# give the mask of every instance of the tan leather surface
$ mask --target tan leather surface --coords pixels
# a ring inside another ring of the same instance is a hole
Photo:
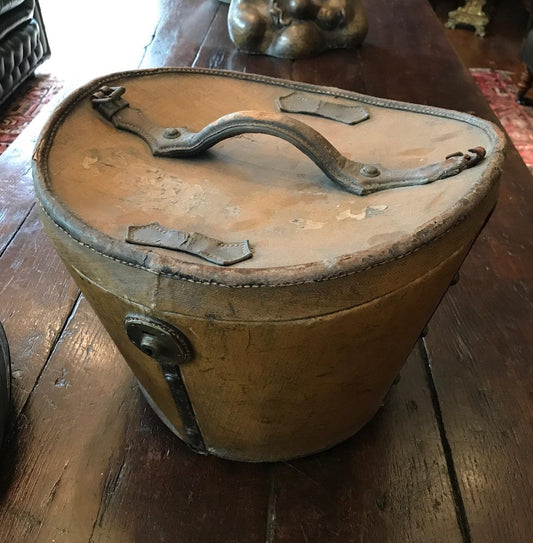
[[[250,288],[229,288],[215,284],[206,284],[185,279],[170,273],[166,275],[153,273],[118,261],[79,243],[66,231],[59,228],[44,213],[42,218],[51,224],[49,233],[54,239],[63,258],[80,270],[92,281],[130,300],[138,300],[154,310],[175,312],[178,307],[181,314],[202,318],[208,315],[218,320],[245,320],[252,321],[285,320],[323,315],[365,303],[411,282],[449,256],[450,250],[472,239],[495,203],[497,193],[496,186],[473,214],[446,235],[405,258],[398,258],[366,270],[333,280],[296,284],[290,286]]]
[[[94,112],[86,99],[66,115],[48,149],[37,149],[38,171],[49,173],[43,189],[36,180],[44,226],[68,267],[145,390],[174,432],[182,437],[185,430],[159,365],[129,342],[123,320],[131,313],[154,316],[180,329],[194,347],[194,359],[180,368],[207,451],[247,462],[286,459],[325,449],[352,435],[372,417],[447,288],[496,201],[498,186],[493,146],[500,145],[495,135],[466,122],[369,105],[370,119],[356,126],[300,115],[349,157],[401,168],[438,161],[451,152],[484,145],[490,157],[470,170],[427,186],[389,190],[360,198],[337,189],[302,153],[273,137],[245,135],[219,144],[206,157],[184,160],[153,158],[139,137],[118,131]],[[235,109],[270,109],[276,97],[288,89],[269,84],[196,74],[162,75],[126,81],[127,98],[163,125],[187,125],[196,129]],[[168,228],[197,231],[228,241],[249,238],[255,251],[253,258],[228,269],[195,262],[195,257],[158,248],[132,248],[121,243],[129,225],[156,221]],[[47,190],[86,224],[85,229],[64,224],[47,197]],[[116,247],[139,252],[140,261],[116,255]]]
[[[309,159],[285,142],[269,136],[246,135],[220,143],[206,157],[191,159],[152,158],[145,143],[134,135],[119,131],[98,116],[86,99],[81,106],[73,111],[59,129],[50,153],[49,166],[55,193],[76,214],[95,228],[117,239],[123,239],[128,225],[158,222],[165,227],[198,232],[226,241],[249,239],[254,250],[254,259],[237,264],[238,268],[276,267],[336,259],[340,255],[366,251],[372,252],[410,237],[430,221],[435,220],[467,194],[481,174],[484,165],[427,186],[385,191],[374,195],[359,197],[345,193],[327,179]],[[358,125],[351,126],[307,115],[295,115],[324,135],[348,157],[369,162],[379,162],[391,167],[411,167],[441,161],[446,154],[480,145],[491,151],[487,136],[480,129],[452,120],[368,106],[372,118]],[[286,92],[284,88],[239,80],[191,75],[176,77],[161,75],[136,80],[118,81],[127,87],[126,98],[163,126],[187,126],[197,130],[224,114],[243,109],[273,110],[275,99]],[[195,257],[165,253],[172,259],[196,262]]]
[[[179,299],[180,286],[189,284],[174,278],[173,309],[168,308],[167,291],[150,291],[152,274],[95,254],[75,241],[43,214],[45,227],[76,280],[145,390],[164,414],[164,418],[176,434],[183,436],[183,426],[159,366],[131,344],[124,330],[124,317],[131,313],[148,314],[178,327],[191,341],[195,354],[192,361],[180,367],[206,446],[211,453],[228,458],[250,461],[266,461],[290,458],[325,449],[352,435],[372,417],[461,263],[485,217],[494,203],[494,193],[475,214],[444,238],[401,261],[402,266],[383,266],[338,280],[303,285],[306,293],[301,293],[300,286],[254,289],[233,289],[211,286],[213,305],[204,304],[200,295],[195,310],[198,316],[191,316],[190,298]],[[322,309],[323,315],[276,321],[276,314],[269,314],[261,303],[261,295],[275,297],[289,315],[294,304],[304,306],[312,298]],[[247,306],[255,305],[256,315],[250,322],[235,314],[231,321],[217,315],[216,307],[231,306],[235,292],[251,297]],[[353,304],[347,309],[328,312],[328,291],[323,291],[325,285]],[[361,297],[358,304],[352,295],[369,280],[385,294]],[[282,299],[293,301],[283,305]]]

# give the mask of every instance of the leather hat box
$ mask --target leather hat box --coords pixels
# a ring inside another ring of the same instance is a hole
[[[243,461],[272,461],[297,457],[324,450],[350,437],[373,417],[496,203],[505,140],[499,130],[487,121],[457,112],[379,99],[341,90],[241,73],[183,68],[116,73],[93,81],[72,94],[55,111],[41,135],[34,156],[35,187],[45,228],[68,268],[133,371],[145,396],[166,425],[195,451]]]

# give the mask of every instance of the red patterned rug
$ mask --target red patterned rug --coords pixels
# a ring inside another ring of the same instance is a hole
[[[20,87],[15,95],[6,103],[0,107],[0,154],[4,152],[7,148],[17,137],[39,112],[63,87],[63,82],[53,77],[47,75],[34,77],[27,81]]]
[[[512,78],[510,72],[490,69],[470,69],[471,73],[480,89],[488,101],[492,109],[502,124],[513,143],[528,167],[533,170],[533,107],[519,105],[516,101],[517,87]]]

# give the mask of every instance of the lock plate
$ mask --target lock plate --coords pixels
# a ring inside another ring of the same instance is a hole
[[[191,361],[194,357],[194,353],[191,345],[185,334],[175,327],[157,319],[142,315],[128,315],[125,319],[125,326],[129,339],[142,351],[149,356],[157,360],[161,363],[176,365],[182,364]]]
[[[145,315],[127,315],[124,322],[127,335],[134,345],[146,355],[158,362],[175,404],[177,410],[182,422],[185,434],[182,438],[192,450],[201,454],[206,454],[206,449],[186,387],[181,374],[180,365],[191,361],[194,357],[194,351],[187,337],[177,328],[167,323]]]

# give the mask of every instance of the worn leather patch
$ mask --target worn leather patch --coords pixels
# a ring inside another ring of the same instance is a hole
[[[277,100],[280,111],[291,113],[300,113],[314,115],[351,125],[359,123],[369,118],[370,116],[367,110],[362,105],[348,105],[325,100],[319,98],[310,94],[299,92],[293,92],[285,96],[281,97]]]
[[[226,243],[197,232],[186,233],[182,231],[164,228],[156,222],[151,224],[128,227],[126,241],[133,244],[164,248],[184,252],[198,256],[210,262],[224,266],[228,266],[253,257],[248,240],[232,243]]]

